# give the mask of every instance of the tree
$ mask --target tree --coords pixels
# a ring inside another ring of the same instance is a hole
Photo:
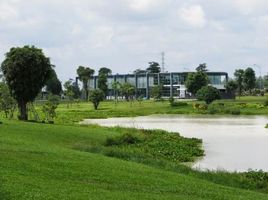
[[[83,84],[83,88],[85,93],[85,97],[87,101],[88,100],[89,92],[89,82],[90,78],[94,73],[95,71],[92,69],[88,67],[80,66],[79,66],[77,70],[77,74],[79,79]]]
[[[104,93],[106,97],[108,90],[107,79],[108,75],[112,73],[112,71],[110,69],[106,68],[102,68],[99,70],[98,83],[98,88],[102,90]]]
[[[203,87],[203,86],[207,86],[209,82],[208,77],[206,73],[201,71],[197,71],[199,72],[189,73],[188,75],[185,84],[188,91],[195,95],[197,91]]]
[[[135,95],[135,87],[131,84],[127,82],[123,84],[122,84],[120,88],[120,92],[122,96],[123,95],[125,97],[126,101],[129,101],[130,98]]]
[[[208,70],[207,71],[207,67],[206,63],[202,63],[204,64],[199,64],[199,65],[196,69],[196,71],[201,72],[207,72]]]
[[[256,79],[255,72],[252,68],[248,68],[244,71],[243,78],[243,82],[245,89],[246,90],[250,92],[251,95],[251,90],[255,88],[256,83]]]
[[[236,69],[234,74],[235,78],[236,83],[237,81],[238,88],[238,92],[239,96],[241,96],[243,88],[243,84],[244,70],[242,69]]]
[[[52,67],[50,63],[50,59],[45,56],[41,49],[39,49],[33,46],[25,46],[23,47],[11,48],[9,52],[4,56],[6,57],[1,66],[5,79],[13,97],[18,102],[19,112],[20,112],[19,119],[22,120],[28,120],[27,108],[26,106],[28,102],[32,102],[36,97],[41,90],[45,85],[50,76],[52,69]]]
[[[234,94],[237,89],[238,89],[238,85],[236,81],[232,80],[229,80],[225,86],[225,87],[227,91],[227,92],[232,93]]]
[[[114,91],[115,100],[116,104],[118,100],[118,94],[120,90],[121,84],[118,82],[116,81],[112,83],[112,87]]]
[[[100,74],[104,74],[107,75],[107,76],[112,74],[112,70],[108,68],[104,67],[103,67],[101,68],[100,68],[98,73]]]
[[[4,113],[6,118],[12,118],[16,107],[16,102],[11,95],[8,86],[3,82],[1,82],[0,85],[0,111],[3,111]]]
[[[198,100],[202,100],[206,102],[206,104],[209,104],[213,102],[213,101],[221,98],[219,90],[217,88],[210,86],[203,86],[199,91],[198,89],[197,95],[196,93],[197,97]]]
[[[93,90],[91,91],[91,95],[90,95],[89,99],[93,104],[95,110],[97,110],[100,102],[103,101],[105,96],[102,90],[98,89]]]
[[[268,88],[268,75],[264,76],[263,80],[264,78],[263,83],[264,88]]]
[[[163,85],[155,85],[157,86],[153,86],[151,92],[151,97],[155,99],[153,100],[160,100],[162,96],[163,90]]]
[[[54,69],[53,68],[50,76],[50,77],[46,83],[46,88],[47,92],[52,94],[55,95],[60,95],[62,91],[62,85],[59,79],[58,78],[56,73]]]
[[[74,99],[78,99],[80,97],[81,93],[79,88],[76,83],[71,80],[69,80],[65,82],[64,85],[65,90],[64,91],[64,95],[68,97],[68,99],[72,101]]]
[[[149,62],[149,66],[146,70],[147,72],[152,73],[160,73],[161,69],[159,63],[155,62]]]

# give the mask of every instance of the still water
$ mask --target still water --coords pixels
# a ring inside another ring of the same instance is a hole
[[[85,120],[81,123],[94,124],[98,124],[104,126],[117,126],[150,129],[162,129],[167,131],[178,132],[185,137],[193,137],[203,139],[203,146],[206,155],[201,159],[195,163],[193,167],[202,170],[215,170],[240,171],[246,171],[250,169],[268,171],[268,129],[264,128],[268,121],[268,116],[251,116],[245,117],[223,116],[208,116],[162,115],[155,115],[146,117],[124,118],[94,119]]]

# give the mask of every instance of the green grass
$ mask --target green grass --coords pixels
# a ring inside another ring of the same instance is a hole
[[[81,127],[75,126],[51,125],[10,121],[5,121],[0,126],[0,200],[19,199],[19,200],[40,199],[191,199],[196,200],[204,199],[209,200],[228,199],[256,199],[260,200],[268,198],[266,194],[229,187],[211,182],[197,177],[161,168],[105,156],[101,154],[88,152],[79,149],[78,147],[105,144],[107,138],[112,136],[117,137],[123,134],[127,129],[116,128],[112,129],[95,126]]]
[[[61,104],[57,110],[57,114],[56,123],[61,124],[70,124],[77,123],[86,118],[98,118],[121,117],[128,117],[143,116],[155,114],[212,114],[229,115],[233,114],[250,115],[268,115],[268,107],[263,105],[267,97],[242,97],[235,100],[225,100],[215,101],[212,106],[209,106],[209,109],[205,110],[195,109],[193,105],[198,103],[199,104],[204,104],[203,102],[193,101],[188,101],[186,105],[175,106],[171,107],[168,101],[159,102],[149,101],[136,102],[138,101],[131,102],[127,102],[123,101],[116,104],[112,101],[105,101],[100,104],[99,110],[94,110],[92,104],[89,102],[80,102],[79,104],[75,103],[68,108],[66,104]],[[37,106],[37,111],[38,109],[40,114],[40,107]]]

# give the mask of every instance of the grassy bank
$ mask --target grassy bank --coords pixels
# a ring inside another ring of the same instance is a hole
[[[196,115],[201,114],[208,114],[231,115],[268,115],[268,107],[263,105],[267,97],[242,97],[235,100],[224,100],[216,101],[211,105],[206,108],[203,102],[193,101],[187,101],[181,104],[178,104],[174,106],[170,106],[170,104],[167,100],[162,102],[148,101],[136,102],[138,101],[131,102],[127,102],[123,101],[116,104],[112,101],[105,101],[100,104],[99,110],[94,110],[92,104],[89,102],[72,103],[74,104],[67,106],[67,104],[61,104],[57,110],[57,115],[56,123],[63,124],[67,123],[72,124],[80,121],[86,118],[98,118],[121,117],[127,117],[144,116],[154,114],[192,114]],[[40,106],[36,106],[40,114]]]
[[[131,129],[132,130],[117,128],[105,128],[96,126],[82,127],[75,126],[51,125],[31,123],[26,123],[14,121],[5,121],[0,126],[0,163],[0,199],[6,200],[11,199],[104,199],[215,199],[267,199],[268,196],[257,192],[244,190],[237,187],[227,187],[223,182],[219,184],[190,174],[187,167],[179,167],[180,165],[172,159],[165,160],[161,155],[152,153],[154,150],[152,143],[162,141],[161,138],[166,134],[156,133],[160,140],[153,138],[146,139],[139,138],[150,134]],[[102,152],[92,152],[92,147],[111,148],[115,151],[123,151],[130,156],[132,148],[125,147],[127,143],[122,142],[122,138],[126,132],[133,134],[139,137],[138,142],[133,142],[133,151],[138,151],[135,145],[141,145],[143,149],[140,153],[146,157],[153,156],[155,163],[152,158],[151,163],[143,164],[105,156]],[[171,135],[171,140],[181,140],[185,148],[191,146],[195,149],[198,149],[199,142],[191,139],[174,138]],[[194,154],[186,156],[192,158]],[[91,149],[91,151],[84,151],[87,149]]]

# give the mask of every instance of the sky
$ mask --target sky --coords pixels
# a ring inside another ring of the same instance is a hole
[[[161,52],[165,52],[165,70],[172,72],[183,71],[192,71],[201,63],[207,63],[209,71],[225,71],[232,75],[236,68],[254,67],[256,74],[267,74],[268,70],[268,0],[262,0],[159,0],[0,0],[0,63],[4,60],[5,54],[12,47],[31,45],[42,48],[46,56],[50,57],[51,63],[55,65],[57,73],[62,82],[75,77],[77,67],[81,65],[92,68],[97,72],[100,67],[108,67],[115,73],[132,73],[135,69],[148,67],[148,62],[153,61],[161,63]]]

